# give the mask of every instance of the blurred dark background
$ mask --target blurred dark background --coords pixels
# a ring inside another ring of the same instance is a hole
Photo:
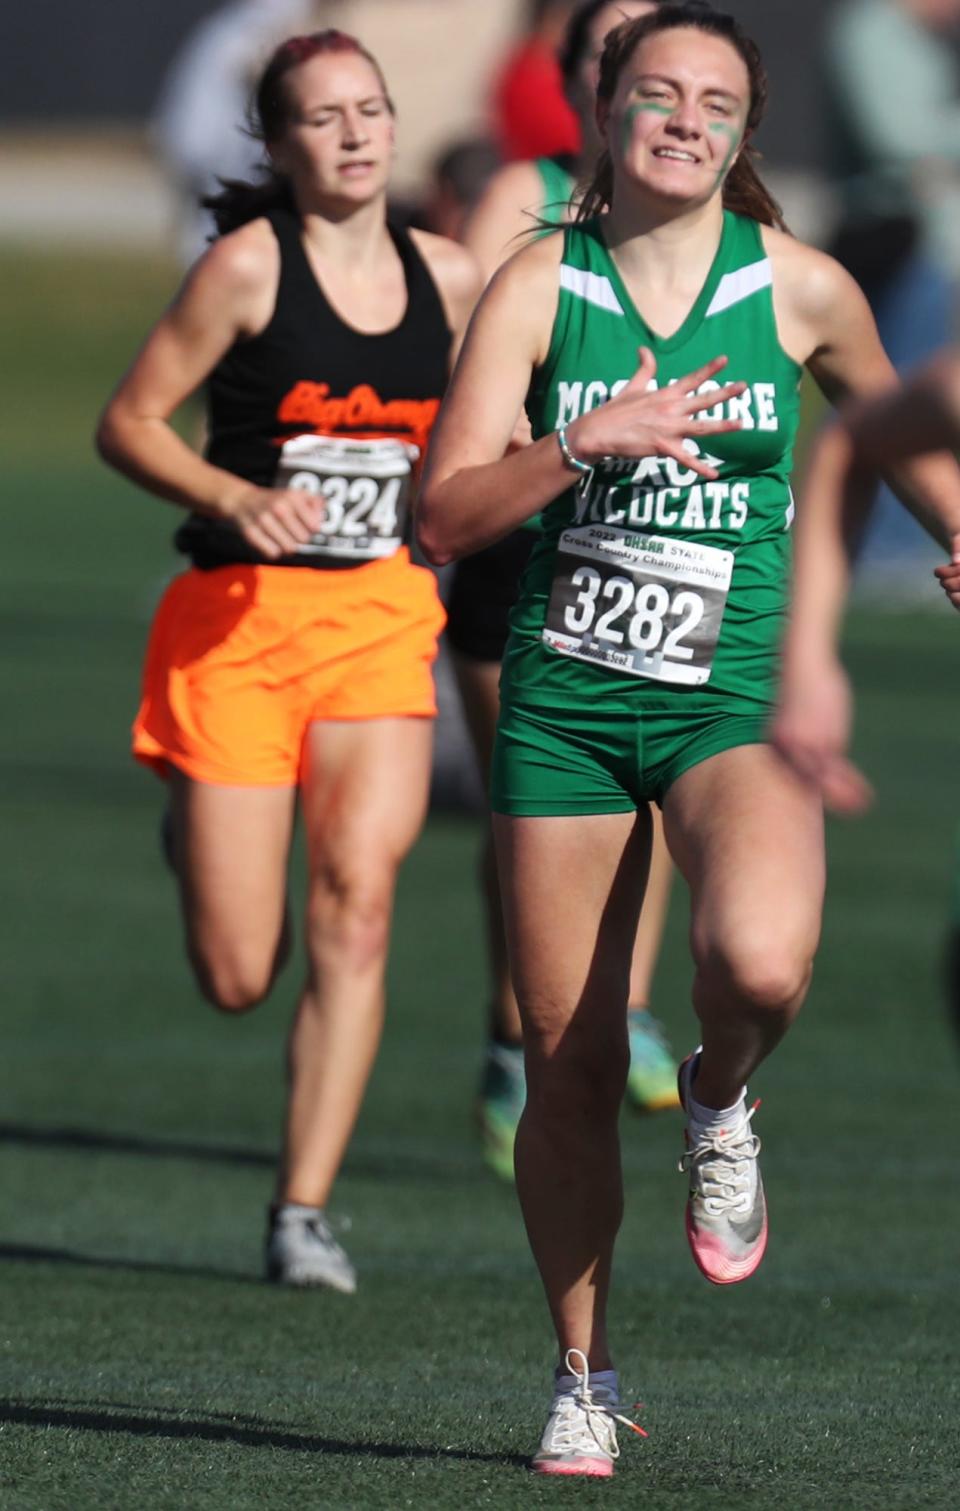
[[[11,3],[2,24],[0,52],[0,122],[11,124],[134,123],[143,118],[156,95],[165,69],[187,30],[199,19],[217,9],[221,0],[163,0],[162,4],[138,4],[123,0],[45,0],[36,6]],[[810,167],[818,163],[821,146],[818,55],[824,20],[833,0],[731,0],[727,8],[749,29],[761,47],[774,85],[770,114],[762,139],[766,153],[784,167]],[[429,0],[440,14],[449,0]],[[521,6],[506,4],[501,8],[521,14]],[[418,21],[429,7],[419,5]]]

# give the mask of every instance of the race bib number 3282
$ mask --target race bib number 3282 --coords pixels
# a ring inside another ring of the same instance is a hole
[[[703,685],[710,677],[734,563],[733,553],[686,540],[646,535],[601,525],[573,528],[561,534],[543,635],[544,642],[555,652],[633,675],[675,684]]]
[[[380,559],[394,554],[403,543],[409,505],[412,468],[420,452],[416,446],[393,438],[366,440],[305,435],[286,440],[281,451],[275,481],[276,487],[306,490],[324,501],[324,516],[319,530],[297,553],[321,561],[324,557],[359,562]]]

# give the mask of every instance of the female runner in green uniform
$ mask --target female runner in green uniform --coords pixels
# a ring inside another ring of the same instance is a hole
[[[617,1391],[604,1320],[613,1249],[623,1205],[617,1120],[627,1069],[625,1013],[629,963],[649,853],[649,803],[661,805],[669,846],[690,888],[694,997],[703,1043],[681,1067],[680,1090],[687,1117],[688,1237],[698,1267],[717,1284],[745,1279],[759,1265],[768,1229],[745,1082],[786,1031],[806,993],[819,931],[825,865],[820,798],[764,742],[787,598],[792,507],[789,479],[800,373],[805,365],[832,397],[879,390],[895,381],[862,293],[832,259],[791,239],[750,163],[748,140],[763,115],[767,83],[758,52],[733,19],[699,4],[675,4],[615,30],[602,58],[597,112],[608,150],[575,224],[520,252],[493,280],[476,315],[437,429],[421,501],[420,540],[438,563],[484,546],[542,508],[546,526],[525,578],[505,663],[492,793],[509,951],[524,1027],[528,1097],[516,1144],[517,1187],[564,1361],[535,1467],[547,1473],[610,1475],[614,1466]],[[914,486],[938,518],[960,520],[960,473],[914,463]],[[503,455],[525,401],[537,441]]]
[[[661,0],[582,0],[571,16],[559,56],[566,94],[582,127],[580,156],[508,163],[495,174],[467,223],[463,239],[488,280],[540,223],[561,225],[574,217],[576,184],[587,175],[602,148],[594,111],[600,57],[605,37],[618,23],[654,12]],[[447,597],[447,637],[466,719],[484,784],[487,788],[499,708],[499,683],[510,614],[540,526],[536,517],[491,546],[456,563]],[[492,980],[488,1041],[478,1106],[485,1161],[502,1178],[513,1180],[515,1135],[525,1096],[520,1019],[506,956],[501,905],[492,840],[488,835],[482,855],[481,870]],[[648,1009],[672,881],[672,869],[658,812],[655,816],[650,874],[632,959],[628,1014],[630,1061],[626,1095],[637,1111],[650,1112],[677,1106],[676,1063],[659,1022]],[[529,427],[524,415],[518,438],[530,441]]]

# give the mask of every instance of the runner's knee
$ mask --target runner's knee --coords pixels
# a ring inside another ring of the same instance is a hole
[[[218,1010],[226,1014],[241,1014],[255,1008],[269,993],[281,962],[279,956],[271,956],[259,950],[237,948],[228,950],[204,951],[194,947],[191,951],[191,962],[196,980],[205,999]]]
[[[625,1012],[622,1021],[615,1024],[570,1022],[560,1035],[526,1035],[528,1104],[539,1120],[557,1128],[581,1128],[616,1119],[624,1092],[629,1064]]]
[[[735,1003],[750,1016],[789,1016],[804,998],[812,974],[813,952],[771,940],[756,939],[730,942],[708,948],[698,960],[700,987],[711,993],[718,993],[725,1001]]]
[[[388,943],[394,891],[395,870],[391,865],[364,873],[348,872],[328,866],[312,880],[307,914],[307,944],[311,960],[317,969],[335,961],[361,970],[385,957]]]

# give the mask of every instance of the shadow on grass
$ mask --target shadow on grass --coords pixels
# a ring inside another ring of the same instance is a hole
[[[193,1162],[272,1170],[277,1166],[278,1152],[211,1143],[190,1142],[165,1138],[113,1133],[59,1126],[47,1127],[0,1122],[0,1145],[45,1150],[117,1154],[157,1159],[180,1159]],[[379,1181],[402,1175],[405,1180],[462,1184],[467,1181],[488,1181],[479,1160],[452,1155],[441,1150],[420,1148],[407,1154],[394,1151],[382,1154],[361,1147],[348,1152],[342,1171],[344,1178]]]
[[[128,1154],[157,1158],[167,1158],[273,1169],[278,1161],[275,1153],[226,1145],[204,1144],[162,1138],[115,1134],[65,1127],[40,1127],[0,1122],[0,1144],[18,1145],[23,1147],[86,1152]]]
[[[130,1259],[86,1255],[69,1250],[30,1245],[0,1243],[0,1263],[7,1261],[26,1263],[49,1263],[95,1269],[174,1276],[181,1278],[225,1280],[241,1284],[265,1285],[262,1277],[239,1271],[232,1271],[200,1266],[178,1265]]]
[[[528,1461],[521,1455],[486,1453],[452,1447],[436,1447],[390,1442],[348,1441],[282,1430],[276,1424],[244,1425],[252,1419],[171,1418],[161,1413],[121,1414],[113,1410],[45,1405],[7,1399],[0,1401],[0,1423],[48,1429],[57,1428],[104,1433],[123,1433],[133,1436],[225,1442],[245,1447],[276,1449],[354,1457],[371,1457],[384,1459],[453,1460],[521,1467]]]

